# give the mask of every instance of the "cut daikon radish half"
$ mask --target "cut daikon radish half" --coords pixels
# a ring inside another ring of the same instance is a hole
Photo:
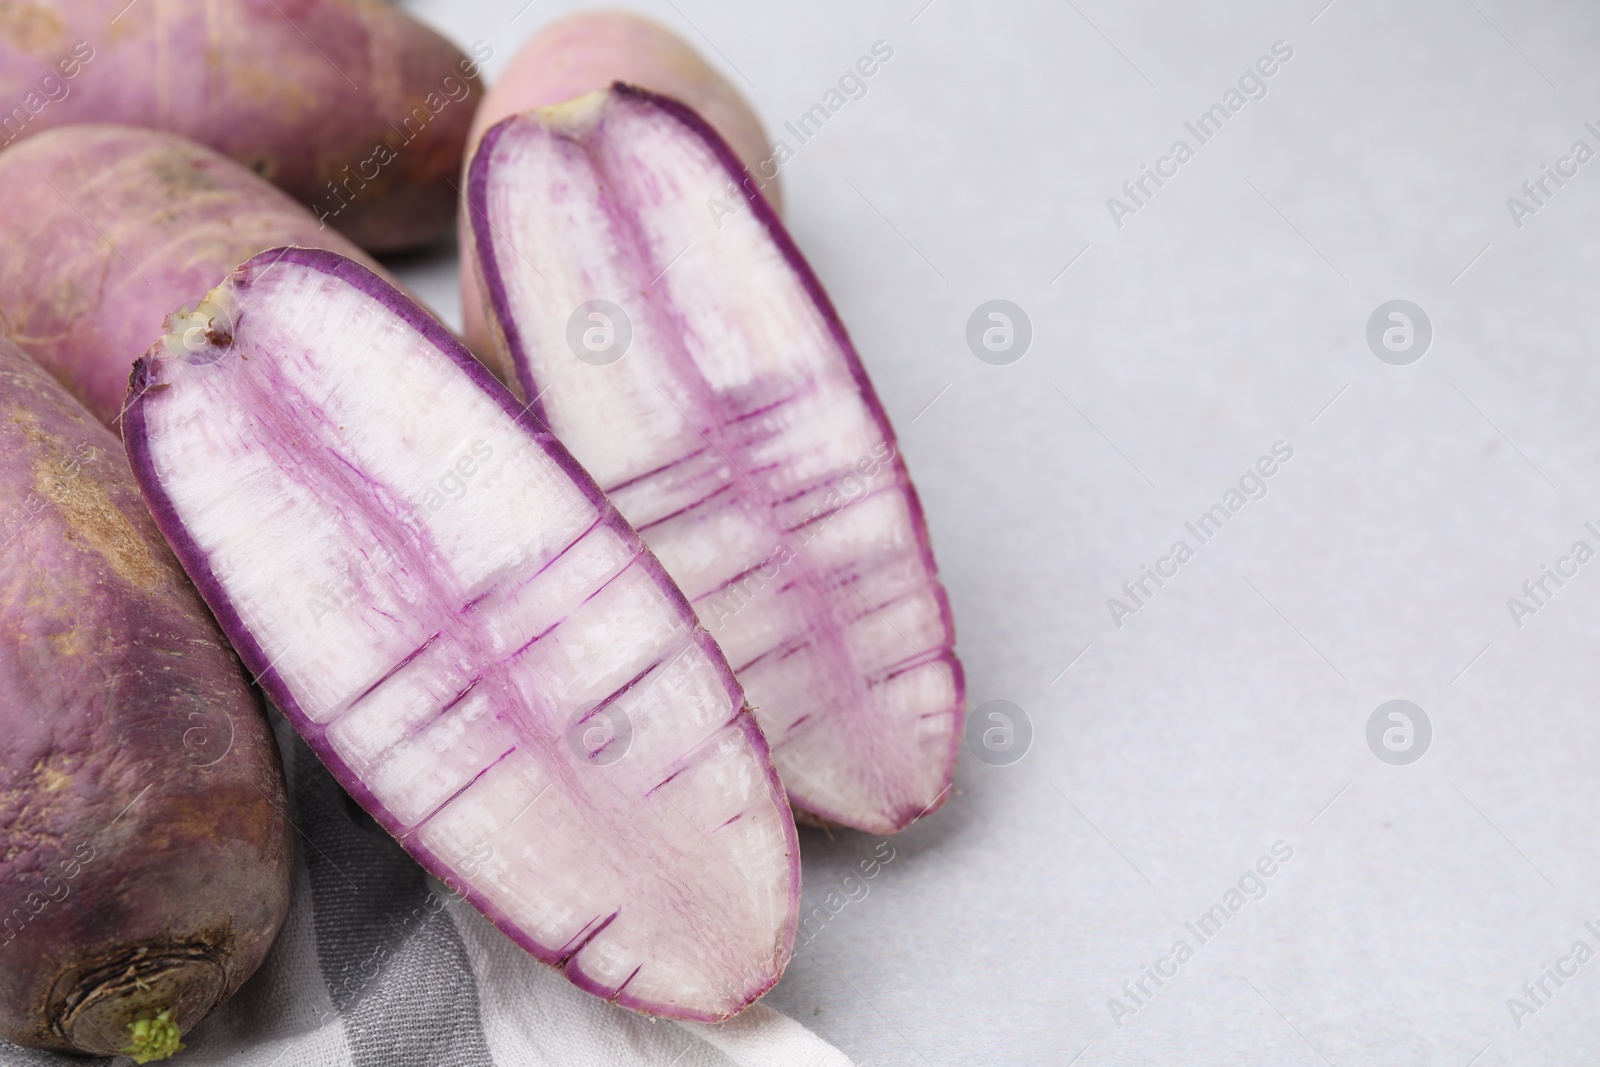
[[[251,672],[352,796],[415,856],[526,949],[586,990],[630,1008],[676,1018],[717,1021],[739,1011],[773,984],[793,949],[799,878],[794,826],[766,743],[723,656],[660,564],[567,452],[439,324],[369,270],[329,252],[280,248],[248,260],[135,365],[123,427],[135,474],[160,527]]]
[[[882,406],[838,317],[811,270],[727,147],[697,115],[677,102],[621,86],[505,120],[486,135],[471,165],[468,187],[471,251],[501,356],[537,415],[589,470],[673,575],[729,658],[761,722],[793,805],[823,820],[876,833],[895,832],[940,804],[949,789],[964,715],[964,689],[948,602],[937,575],[923,513]]]

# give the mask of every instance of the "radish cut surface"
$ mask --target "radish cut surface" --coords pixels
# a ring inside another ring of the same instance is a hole
[[[351,794],[424,865],[452,885],[519,943],[585,989],[631,1008],[680,1018],[718,1020],[736,1012],[773,985],[792,951],[799,879],[794,827],[765,742],[721,653],[656,559],[567,453],[441,326],[368,270],[329,252],[279,248],[243,265],[135,365],[124,431],[134,470],[158,523],[253,674]]]
[[[573,451],[665,564],[733,665],[768,738],[791,802],[821,819],[877,833],[894,832],[939,804],[948,791],[965,709],[948,601],[937,576],[921,508],[882,408],[830,303],[778,220],[757,193],[740,188],[741,169],[725,145],[694,113],[674,101],[621,86],[506,120],[487,133],[471,165],[468,194],[472,252],[502,354],[535,412]]]

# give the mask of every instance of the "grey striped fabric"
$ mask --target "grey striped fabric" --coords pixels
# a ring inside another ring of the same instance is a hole
[[[288,774],[296,845],[297,878],[291,918],[267,962],[234,999],[213,1013],[189,1036],[175,1063],[273,1064],[282,1067],[313,1063],[328,1067],[494,1067],[479,1017],[477,985],[460,933],[445,909],[449,901],[416,863],[345,792],[279,716],[273,717]],[[0,1042],[0,1063],[62,1067],[92,1063],[128,1064],[127,1058],[88,1059],[35,1052]]]
[[[321,972],[335,1010],[341,1014],[355,1067],[381,1067],[411,1063],[453,1067],[493,1067],[479,1017],[476,983],[458,930],[445,912],[446,897],[433,891],[423,870],[329,776],[302,741],[295,739],[295,762],[300,771],[295,794],[311,891],[317,950]],[[416,1025],[398,1026],[396,1020],[414,1020]]]
[[[197,1067],[660,1067],[850,1067],[847,1058],[796,1023],[758,1004],[722,1027],[664,1023],[622,1010],[580,991],[506,939],[466,903],[452,898],[349,798],[280,716],[272,715],[285,764],[297,850],[294,895],[288,920],[264,965],[235,996],[184,1037],[187,1047],[170,1062]],[[0,1067],[129,1067],[128,1058],[91,1059],[31,1051],[0,1042]]]

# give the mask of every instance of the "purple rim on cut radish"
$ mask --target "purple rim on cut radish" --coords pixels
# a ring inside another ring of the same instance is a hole
[[[455,888],[519,944],[586,990],[629,1008],[682,1019],[722,1020],[774,984],[792,951],[800,879],[795,832],[766,744],[721,653],[656,559],[567,452],[437,322],[365,268],[326,251],[279,249],[253,257],[188,314],[169,319],[167,335],[134,367],[123,431],[134,471],[158,524],[252,673],[349,792],[425,866]]]
[[[765,732],[792,803],[820,819],[878,833],[895,832],[938,805],[949,790],[964,714],[963,680],[948,601],[937,575],[923,514],[885,413],[834,309],[794,244],[724,143],[695,113],[674,101],[617,84],[612,90],[506,119],[485,136],[470,167],[468,194],[473,260],[501,351],[535,412],[583,463],[666,566],[729,657]],[[573,313],[609,300],[626,314],[631,344],[622,359],[585,359],[570,346]]]

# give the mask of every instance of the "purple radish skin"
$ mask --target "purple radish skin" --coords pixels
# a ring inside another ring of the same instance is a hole
[[[626,11],[584,10],[558,18],[533,34],[511,58],[476,110],[467,142],[469,154],[487,130],[506,117],[533,108],[554,105],[607,87],[618,80],[686,102],[711,124],[737,152],[755,184],[774,209],[781,212],[781,185],[773,160],[774,150],[758,117],[734,85],[720,75],[689,43],[653,20]],[[466,268],[460,272],[463,338],[475,355],[493,359],[493,348],[474,271]],[[457,227],[464,232],[469,225],[463,202]]]
[[[241,265],[134,368],[123,439],[151,511],[247,665],[339,781],[423,865],[449,883],[524,948],[591,993],[650,1014],[707,1021],[730,1017],[774,984],[792,951],[800,876],[794,826],[766,744],[720,651],[657,561],[563,447],[444,328],[368,270],[326,251],[281,248]]]
[[[141,1062],[163,1058],[212,1007],[231,996],[262,962],[287,913],[293,852],[277,748],[257,698],[214,621],[176,563],[141,499],[118,440],[9,342],[0,341],[0,615],[0,691],[4,696],[6,742],[0,750],[0,1036],[24,1046],[102,1055],[125,1051]]]
[[[396,5],[382,0],[194,0],[29,0],[0,5],[0,148],[52,128],[73,124],[114,123],[166,130],[207,145],[279,186],[361,247],[374,252],[396,251],[432,243],[448,233],[453,220],[456,182],[474,109],[482,96],[478,66],[493,53],[486,43],[475,44],[472,58]]]
[[[0,153],[0,312],[13,340],[104,422],[116,429],[131,367],[162,332],[164,319],[173,309],[218,285],[235,266],[262,250],[287,245],[327,248],[384,272],[337,231],[320,225],[310,212],[244,166],[175,134],[131,127],[88,124],[42,132]]]
[[[661,559],[726,653],[757,712],[792,803],[815,818],[873,833],[893,833],[940,805],[949,791],[964,713],[964,688],[947,598],[939,581],[922,512],[885,413],[830,302],[767,202],[739,182],[743,167],[717,134],[687,106],[620,84],[611,90],[506,119],[486,133],[468,172],[471,259],[498,351],[536,415],[571,449]],[[594,307],[596,299],[620,306],[625,323]],[[582,351],[609,338],[621,354]]]

